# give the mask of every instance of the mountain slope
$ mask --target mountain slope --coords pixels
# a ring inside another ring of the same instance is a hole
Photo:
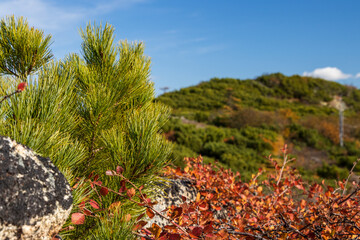
[[[360,156],[360,124],[358,120],[360,116],[360,91],[355,88],[324,80],[297,76],[286,76],[278,74],[265,75],[253,80],[241,80],[228,78],[222,79],[215,78],[197,85],[161,95],[156,99],[173,107],[173,118],[164,128],[167,138],[176,143],[174,157],[178,159],[187,156],[195,156],[200,153],[209,161],[217,160],[224,166],[240,172],[247,179],[258,167],[266,167],[266,161],[264,157],[270,154],[279,155],[282,144],[287,143],[297,159],[297,166],[309,176],[319,175],[323,177],[332,178],[344,177],[354,161]],[[334,107],[340,99],[346,104],[345,123],[344,147],[339,147],[339,111]],[[204,126],[200,127],[184,119],[201,122]]]

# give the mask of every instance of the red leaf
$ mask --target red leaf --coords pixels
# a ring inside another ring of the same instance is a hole
[[[86,209],[84,209],[83,212],[85,215],[90,216],[94,214],[90,211]]]
[[[202,234],[203,230],[201,227],[196,227],[190,232],[197,237],[198,237]]]
[[[208,204],[205,202],[202,203],[197,206],[199,206],[199,210],[202,211],[208,210]]]
[[[85,202],[83,201],[79,204],[79,207],[82,211],[85,207]]]
[[[85,215],[81,213],[73,213],[71,216],[71,221],[73,224],[80,225],[84,223],[85,221]]]
[[[136,220],[138,221],[142,218],[144,218],[142,217],[146,214],[144,213],[140,215],[139,215]]]
[[[286,154],[288,149],[287,148],[287,144],[285,144],[283,148],[280,150],[285,154]]]
[[[26,82],[22,82],[18,84],[17,89],[17,90],[21,92],[21,91],[25,90],[25,89],[27,85],[27,83]]]
[[[122,186],[119,190],[119,193],[125,192],[127,190],[126,186]]]
[[[175,234],[169,233],[168,240],[180,240],[181,239],[181,235],[179,234]]]
[[[127,190],[126,185],[126,181],[125,180],[121,180],[120,183],[121,188],[119,189],[119,193],[125,192]]]
[[[167,240],[170,238],[168,236],[170,235],[168,233],[164,234],[163,235],[163,231],[160,235],[160,237],[156,240]],[[145,238],[143,239],[145,240]]]
[[[93,181],[94,184],[100,186],[102,185],[102,182],[100,181]]]
[[[124,169],[120,166],[117,166],[116,170],[117,174],[119,174],[123,173]]]
[[[100,192],[101,195],[106,196],[108,193],[109,192],[107,188],[103,187],[101,187]]]
[[[99,204],[95,201],[91,199],[90,199],[89,203],[93,208],[98,209],[99,209]]]
[[[136,231],[144,227],[147,223],[146,221],[139,221],[135,226],[133,229],[133,231]]]
[[[205,233],[211,233],[213,230],[212,223],[211,223],[205,227],[203,231]]]

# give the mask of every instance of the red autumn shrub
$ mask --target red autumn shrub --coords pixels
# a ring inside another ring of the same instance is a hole
[[[241,182],[239,173],[234,174],[230,170],[220,169],[210,164],[204,165],[201,157],[185,159],[186,165],[185,170],[168,168],[165,176],[172,178],[187,178],[192,180],[199,192],[197,199],[189,204],[185,203],[179,206],[170,208],[167,213],[182,229],[177,228],[172,224],[164,228],[158,239],[172,239],[170,234],[179,234],[182,239],[343,239],[360,237],[360,199],[359,186],[353,183],[351,192],[345,196],[346,181],[338,182],[338,189],[316,183],[309,185],[302,180],[300,175],[293,169],[286,165],[289,161],[286,146],[283,150],[284,156],[282,167],[273,159],[269,157],[275,168],[275,174],[268,174],[264,181],[258,181],[259,175],[264,173],[260,169],[257,175],[253,176],[250,182]]]
[[[315,183],[311,184],[304,182],[296,170],[287,165],[293,160],[288,158],[286,144],[283,150],[283,161],[281,165],[269,155],[269,160],[273,165],[275,170],[267,174],[264,180],[259,180],[259,176],[266,173],[261,170],[248,182],[242,182],[239,173],[234,173],[230,170],[219,168],[211,164],[203,164],[201,157],[185,159],[186,165],[185,169],[167,167],[164,175],[169,178],[186,178],[191,180],[198,191],[197,198],[189,203],[184,202],[178,206],[171,206],[163,212],[156,211],[153,207],[155,202],[148,198],[142,192],[143,187],[138,188],[122,175],[120,171],[107,171],[107,175],[120,178],[131,185],[129,189],[125,187],[117,192],[102,186],[100,181],[93,180],[94,185],[119,195],[127,196],[129,200],[147,208],[144,214],[137,216],[137,221],[132,232],[143,239],[167,240],[186,239],[203,239],[208,240],[231,239],[360,239],[360,187],[355,183],[351,183],[351,191],[346,195],[348,179],[337,183],[337,189],[325,185],[324,181],[320,184]],[[161,228],[156,223],[145,229],[146,221],[142,218],[146,214],[150,219],[157,215],[168,220],[169,224]],[[74,218],[73,224],[83,224],[83,215],[77,214]],[[90,204],[94,209],[98,207],[97,203],[90,200]]]

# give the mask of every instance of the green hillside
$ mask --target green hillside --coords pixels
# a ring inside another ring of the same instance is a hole
[[[305,175],[312,178],[318,176],[330,179],[339,178],[346,176],[353,163],[360,155],[360,90],[350,86],[345,86],[335,82],[295,75],[290,77],[278,73],[269,75],[264,75],[252,80],[243,80],[227,78],[220,79],[215,78],[197,85],[161,95],[157,99],[173,108],[173,117],[164,128],[165,136],[176,144],[173,155],[177,164],[181,164],[180,159],[185,156],[203,155],[207,161],[218,161],[222,165],[241,172],[243,177],[247,178],[260,167],[266,167],[266,158],[269,154],[280,155],[283,144],[287,143],[292,153],[297,160],[295,164]],[[344,114],[344,147],[339,146],[339,112],[336,108],[341,100],[347,105]]]

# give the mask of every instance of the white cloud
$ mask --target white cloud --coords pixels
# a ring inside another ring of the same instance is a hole
[[[57,30],[63,26],[82,18],[84,13],[85,12],[74,9],[67,9],[63,7],[53,4],[49,1],[39,0],[15,0],[13,1],[2,1],[0,4],[0,14],[1,18],[9,15],[22,16],[26,17],[30,24],[36,26],[37,28],[49,30]]]
[[[351,78],[353,76],[350,74],[346,74],[344,73],[339,69],[335,67],[325,67],[323,68],[318,68],[311,72],[305,72],[304,71],[303,76],[307,76],[329,80],[335,81],[338,80]]]
[[[360,78],[360,73],[357,73],[355,76],[355,78]]]
[[[66,29],[70,26],[77,25],[78,21],[84,20],[88,21],[95,16],[117,10],[120,8],[127,8],[135,4],[147,1],[145,0],[126,0],[100,1],[86,1],[82,6],[70,4],[61,5],[61,1],[37,0],[6,0],[4,1],[0,1],[0,18],[11,15],[26,17],[30,24],[35,26],[41,29],[55,31],[53,30]]]
[[[0,0],[0,20],[7,16],[15,15],[16,18],[22,16],[26,18],[30,26],[33,26],[38,29],[44,30],[45,34],[51,34],[53,37],[53,41],[52,48],[55,56],[60,58],[71,52],[77,52],[81,39],[78,33],[79,27],[83,26],[87,23],[99,17],[108,16],[110,12],[115,12],[120,9],[125,10],[151,0],[66,0],[62,1],[54,0]]]

